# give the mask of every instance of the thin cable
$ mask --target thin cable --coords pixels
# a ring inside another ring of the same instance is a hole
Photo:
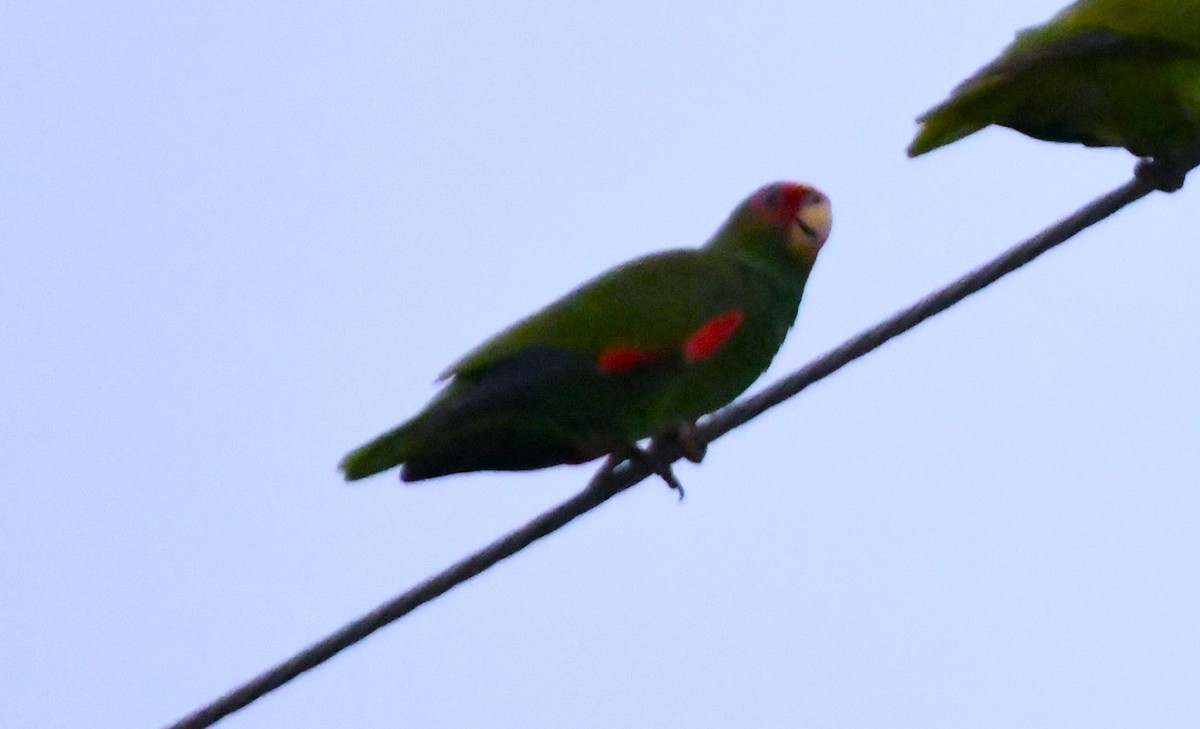
[[[175,723],[166,729],[201,729],[242,708],[382,628],[556,530],[646,478],[652,471],[642,463],[623,462],[611,456],[583,491],[494,542],[421,583]],[[696,430],[697,441],[706,444],[801,392],[805,388],[1024,265],[1083,230],[1153,191],[1151,186],[1136,179],[1099,198],[1035,236],[1006,251],[1002,255],[849,340],[762,391],[708,417]],[[672,463],[682,455],[678,443],[668,440],[653,443],[650,454],[661,463]]]

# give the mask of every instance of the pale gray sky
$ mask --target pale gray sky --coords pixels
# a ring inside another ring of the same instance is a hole
[[[435,374],[476,342],[609,266],[654,249],[700,244],[748,192],[776,178],[808,181],[831,195],[836,220],[792,334],[767,378],[784,373],[1130,177],[1129,154],[1052,145],[993,129],[914,162],[903,156],[918,114],[1060,2],[789,3],[490,3],[10,4],[0,10],[0,330],[7,345],[0,380],[0,456],[7,484],[0,525],[0,725],[8,727],[154,727],[173,720],[578,490],[595,467],[457,477],[401,488],[391,474],[348,488],[334,470],[344,451],[407,417],[434,393]],[[715,445],[703,466],[680,466],[685,502],[652,480],[222,723],[221,727],[1068,727],[1182,726],[1200,716],[1200,426],[1196,181],[1176,196],[1154,195]]]

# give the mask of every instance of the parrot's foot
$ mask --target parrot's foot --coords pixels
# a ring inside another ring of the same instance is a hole
[[[707,443],[702,442],[699,438],[695,421],[689,420],[679,420],[674,429],[665,432],[654,439],[653,444],[657,445],[661,443],[671,444],[678,447],[684,457],[693,463],[700,464],[703,460],[707,451]]]
[[[640,448],[636,444],[631,444],[619,453],[632,462],[637,463],[644,466],[660,477],[670,488],[678,492],[680,501],[684,498],[685,494],[682,484],[675,475],[669,462],[665,462],[655,455]]]
[[[706,455],[707,445],[699,440],[695,421],[689,420],[681,420],[677,425],[674,436],[681,449],[684,456],[690,461],[697,464],[701,463]]]
[[[1187,174],[1195,165],[1183,164],[1176,160],[1163,158],[1148,159],[1140,159],[1135,168],[1135,177],[1143,183],[1163,192],[1172,193],[1182,188]]]

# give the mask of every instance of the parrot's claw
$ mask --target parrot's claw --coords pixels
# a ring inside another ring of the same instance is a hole
[[[685,494],[683,486],[674,473],[669,463],[662,460],[631,443],[622,453],[630,461],[645,466],[662,479],[672,489],[678,492],[679,500],[683,500]]]
[[[669,465],[663,465],[660,470],[656,470],[656,473],[665,481],[669,488],[675,490],[678,494],[678,501],[684,500],[685,492],[681,483],[675,475]]]
[[[1161,158],[1151,159],[1140,159],[1135,168],[1135,177],[1143,183],[1163,192],[1172,193],[1182,188],[1187,174],[1194,165],[1180,164],[1176,161]]]

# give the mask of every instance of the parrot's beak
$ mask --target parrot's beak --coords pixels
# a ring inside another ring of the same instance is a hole
[[[832,217],[830,200],[822,194],[814,191],[796,212],[795,223],[799,230],[793,232],[792,241],[793,247],[810,256],[815,256],[827,239],[831,231]]]

